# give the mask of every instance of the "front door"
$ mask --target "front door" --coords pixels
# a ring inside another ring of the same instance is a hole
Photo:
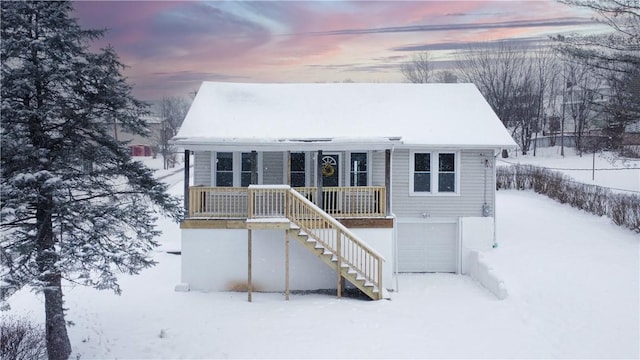
[[[323,187],[335,187],[339,186],[339,154],[332,154],[330,155],[323,155],[321,160],[322,168],[322,181]]]
[[[327,189],[327,188],[339,186],[339,154],[330,154],[328,155],[323,155],[321,159],[322,185],[324,190],[322,194],[323,200],[323,209],[331,214],[335,214],[338,209],[338,198],[336,190]]]

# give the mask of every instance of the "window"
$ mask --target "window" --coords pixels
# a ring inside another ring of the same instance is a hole
[[[431,176],[430,157],[430,153],[415,153],[414,156],[413,189],[414,192],[431,192]]]
[[[217,152],[216,155],[216,186],[221,187],[233,187],[233,152]]]
[[[252,168],[251,163],[251,153],[242,153],[241,156],[241,186],[244,187],[248,187],[251,183]]]
[[[305,153],[291,153],[290,175],[290,185],[293,187],[302,187],[306,186],[305,163]]]
[[[439,158],[438,177],[438,192],[455,192],[455,154],[451,153],[438,153]]]
[[[456,153],[442,152],[411,152],[410,159],[410,193],[414,195],[451,194],[456,194],[458,191],[457,164]],[[434,163],[432,167],[432,159]],[[435,161],[437,161],[437,168],[435,162]]]
[[[351,153],[350,166],[350,180],[352,186],[367,186],[368,175],[367,168],[367,153]]]
[[[252,156],[252,152],[213,152],[211,168],[212,168],[212,175],[211,179],[212,186],[225,187],[247,187],[251,184],[252,170],[252,166],[251,162]],[[256,166],[257,176],[256,183],[259,184],[263,182],[262,175],[262,153],[257,151],[256,155]]]

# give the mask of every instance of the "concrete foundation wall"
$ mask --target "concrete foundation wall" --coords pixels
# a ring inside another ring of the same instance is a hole
[[[247,286],[248,264],[247,246],[248,230],[224,229],[182,229],[182,269],[181,282],[191,290],[204,291],[217,291],[234,290],[245,291]],[[252,281],[254,291],[285,291],[285,232],[281,230],[253,230],[252,265]],[[336,289],[337,285],[337,274],[295,239],[290,237],[290,290]],[[389,289],[393,283],[392,278],[393,262],[392,229],[355,229],[354,233],[388,259],[383,265],[383,285]]]

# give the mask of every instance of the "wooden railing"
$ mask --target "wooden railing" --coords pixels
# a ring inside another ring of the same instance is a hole
[[[327,187],[322,190],[322,209],[331,216],[342,218],[363,218],[386,217],[386,191],[384,187],[372,186],[368,187]],[[247,218],[247,188],[237,187],[191,187],[189,191],[189,217],[226,218]],[[294,189],[317,206],[318,204],[318,192],[316,187],[303,187]],[[279,204],[272,204],[274,208]]]
[[[189,217],[226,218],[247,218],[248,203],[247,199],[248,195],[248,188],[244,187],[190,187],[189,192]]]
[[[288,186],[257,186],[251,185],[249,189],[249,219],[270,218],[286,218],[299,226],[301,230],[321,244],[327,250],[336,256],[338,269],[342,269],[341,264],[345,264],[359,273],[365,282],[377,288],[381,297],[382,291],[382,264],[384,257],[368,246],[347,228],[300,193]]]
[[[366,187],[323,187],[322,192],[322,209],[333,216],[344,217],[386,217],[386,191],[385,187],[377,186],[368,186]],[[318,192],[316,187],[303,187],[294,189],[317,205],[320,203],[317,198]]]

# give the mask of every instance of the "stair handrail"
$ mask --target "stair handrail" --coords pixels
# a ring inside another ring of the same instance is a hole
[[[329,222],[335,227],[344,233],[347,234],[355,241],[364,248],[377,257],[381,258],[384,262],[386,260],[383,255],[379,253],[374,249],[367,244],[345,226],[336,219],[327,213],[322,209],[298,192],[294,189],[292,187],[288,193],[295,197],[304,203],[311,208]],[[292,221],[290,214],[287,213],[287,217]]]
[[[382,262],[386,261],[383,255],[379,253],[337,220],[294,189],[290,189],[287,193],[289,197],[302,203],[329,224],[336,232],[336,248],[332,249],[329,243],[319,235],[314,233],[314,229],[307,227],[298,219],[291,214],[292,203],[289,199],[286,209],[286,217],[297,225],[315,239],[328,246],[328,250],[335,254],[339,260],[338,263],[343,262],[355,270],[378,289],[380,298],[382,295]],[[343,252],[340,235],[343,235],[360,249],[371,256],[375,263],[367,263],[366,258],[364,267],[356,263],[355,259],[347,257]],[[369,267],[374,268],[372,272],[366,271]],[[338,267],[338,273],[342,269]]]
[[[250,185],[248,189],[249,197],[247,219],[280,217],[284,217],[298,226],[310,236],[324,246],[326,250],[337,256],[338,262],[338,274],[342,271],[341,262],[346,264],[371,284],[378,289],[378,297],[382,298],[382,262],[387,261],[384,257],[337,220],[297,191],[288,185]],[[305,207],[313,218],[308,219],[298,218],[293,210],[296,206],[295,201]],[[349,241],[349,245],[342,241],[342,236]],[[306,226],[308,222],[313,222],[315,226]],[[320,233],[329,230],[329,236]],[[335,245],[331,244],[331,239],[335,240]],[[325,223],[329,228],[323,227]]]

